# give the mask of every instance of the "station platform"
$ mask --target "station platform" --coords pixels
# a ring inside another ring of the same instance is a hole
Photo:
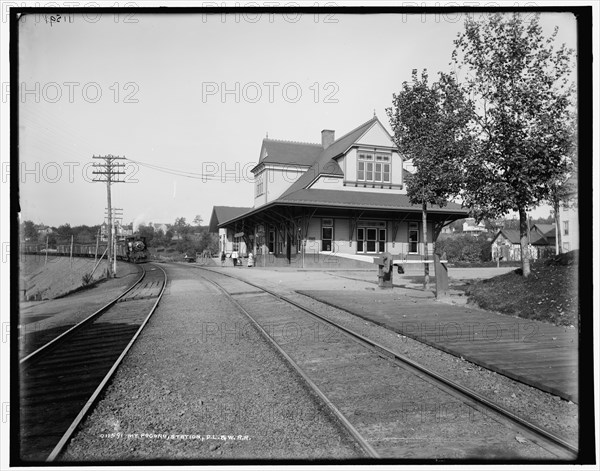
[[[415,290],[391,290],[355,291],[339,290],[298,290],[298,292],[319,301],[341,309],[401,334],[415,339],[511,378],[578,404],[578,333],[575,327],[560,327],[545,323],[477,309],[466,305],[462,306],[440,302],[432,298],[431,293]]]

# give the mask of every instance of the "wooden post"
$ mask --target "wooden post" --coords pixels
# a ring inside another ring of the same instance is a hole
[[[115,231],[113,239],[113,277],[116,277],[117,272],[116,267],[117,266],[116,261],[117,238],[116,232],[117,231]]]
[[[435,273],[436,285],[436,298],[439,299],[443,298],[447,296],[448,286],[448,272],[447,267],[445,263],[441,263],[440,257],[438,254],[434,254]],[[445,260],[445,253],[443,257]]]
[[[47,264],[48,252],[48,242],[49,236],[47,236],[46,243],[45,260],[45,265]]]
[[[423,289],[428,291],[430,278],[429,274],[428,253],[428,245],[427,214],[427,203],[423,201],[422,210],[422,223],[423,227],[422,229],[424,252],[424,259],[426,263],[424,265],[424,278]]]
[[[70,252],[70,265],[72,269],[72,264],[73,246],[73,233],[71,237]]]
[[[99,244],[100,233],[100,229],[99,229],[97,234],[96,241],[95,259],[94,260],[96,264],[98,254]]]
[[[93,276],[94,273],[97,268],[102,260],[102,259],[107,252],[108,248],[108,246],[103,253],[98,261],[96,262],[94,267],[91,273],[90,272],[90,276]]]

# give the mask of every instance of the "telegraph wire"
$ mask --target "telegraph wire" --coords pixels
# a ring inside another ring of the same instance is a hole
[[[150,169],[169,174],[194,179],[217,181],[245,181],[247,180],[240,175],[239,177],[225,174],[224,178],[218,175],[212,175],[169,168],[143,162],[129,158],[126,159],[133,163]]]

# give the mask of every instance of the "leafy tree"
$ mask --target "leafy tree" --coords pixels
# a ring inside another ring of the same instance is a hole
[[[191,227],[186,221],[185,217],[178,217],[180,218],[176,218],[173,228],[178,235],[183,237],[184,236],[190,232],[191,228]]]
[[[219,243],[218,234],[213,234],[208,232],[208,230],[205,230],[202,235],[201,242],[201,251],[207,250],[214,254],[218,253],[219,247]]]
[[[446,256],[450,263],[461,262],[466,262],[470,263],[477,262],[485,262],[491,260],[491,242],[485,234],[475,236],[468,234],[452,234],[442,238],[436,243],[436,251],[440,253],[446,253]]]
[[[68,222],[60,226],[55,230],[57,243],[64,244],[70,242],[71,236],[73,234],[73,230]]]
[[[470,208],[479,221],[482,217],[498,217],[512,210],[518,213],[521,247],[523,277],[529,276],[530,270],[527,230],[527,210],[548,199],[552,183],[563,178],[567,170],[567,156],[573,143],[571,123],[573,119],[571,99],[574,90],[570,80],[572,50],[563,45],[555,49],[554,42],[558,29],[548,38],[543,37],[538,14],[527,23],[519,13],[507,15],[499,13],[480,21],[466,19],[464,32],[456,39],[453,59],[461,72],[466,72],[463,85],[466,93],[475,101],[476,138],[472,154],[465,167],[465,181],[464,204]]]
[[[199,228],[201,227],[203,220],[203,219],[200,215],[196,215],[193,221],[193,224]]]
[[[21,223],[21,229],[23,237],[26,240],[33,241],[37,241],[38,235],[38,231],[33,221],[28,220]]]
[[[463,232],[463,224],[465,221],[465,219],[461,219],[454,221],[448,226],[453,229],[454,229],[455,232]]]
[[[75,237],[78,243],[88,244],[94,242],[95,240],[95,234],[87,227],[89,226],[79,226],[83,229],[77,231]]]
[[[428,75],[425,69],[419,79],[415,68],[412,73],[412,84],[404,82],[402,92],[393,95],[393,106],[387,110],[397,147],[406,158],[411,159],[417,172],[407,177],[407,194],[411,203],[422,205],[422,222],[425,251],[425,260],[428,256],[427,241],[427,211],[429,205],[445,206],[448,199],[459,194],[463,176],[461,166],[462,161],[469,150],[471,141],[467,126],[471,118],[472,108],[469,102],[465,98],[452,75],[440,73],[438,82],[432,85],[428,84]],[[424,289],[427,289],[429,282],[429,264],[425,263]]]

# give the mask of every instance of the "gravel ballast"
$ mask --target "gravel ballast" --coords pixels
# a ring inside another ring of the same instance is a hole
[[[467,387],[496,403],[522,416],[548,430],[577,443],[579,431],[579,409],[578,405],[479,366],[361,318],[341,309],[335,308],[295,292],[301,290],[319,289],[326,290],[335,289],[352,291],[373,289],[373,285],[367,281],[351,280],[321,271],[263,270],[243,270],[225,269],[224,272],[237,276],[280,293],[357,332],[376,341],[390,349],[440,374],[457,383]],[[431,294],[412,289],[394,288],[393,292],[400,296],[404,294],[415,298],[432,296]],[[339,271],[338,275],[365,278],[369,277],[369,273],[357,273]]]
[[[189,268],[167,267],[171,281],[158,309],[119,369],[100,402],[69,445],[61,460],[84,461],[267,459],[354,459],[364,456],[354,442],[284,361],[225,297],[216,288],[200,280]]]

